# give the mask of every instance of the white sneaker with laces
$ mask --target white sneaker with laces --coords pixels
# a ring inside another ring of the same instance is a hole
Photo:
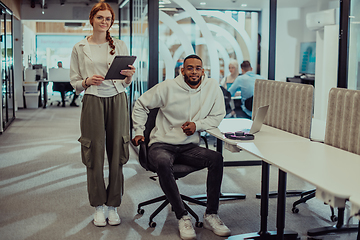
[[[179,230],[181,239],[185,240],[194,239],[196,238],[196,234],[191,221],[191,217],[187,215],[184,215],[179,221]]]
[[[216,235],[221,236],[229,236],[231,233],[230,229],[224,224],[217,214],[204,214],[203,224],[204,228],[206,228],[213,231]]]
[[[109,206],[108,209],[108,223],[113,226],[118,225],[121,223],[121,220],[117,212],[117,209],[114,207]]]
[[[93,222],[95,226],[102,227],[106,226],[106,221],[104,211],[104,207],[102,206],[97,206],[95,209],[94,218]]]

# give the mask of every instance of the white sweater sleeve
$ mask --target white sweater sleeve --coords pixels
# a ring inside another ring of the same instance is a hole
[[[202,131],[218,127],[220,123],[223,119],[226,114],[224,99],[224,96],[221,89],[217,85],[216,90],[214,95],[215,95],[213,99],[208,99],[208,101],[213,101],[213,105],[209,114],[203,119],[201,119],[195,122],[196,126],[196,131]]]
[[[145,129],[145,124],[147,120],[148,114],[150,109],[157,108],[162,106],[162,102],[160,94],[161,90],[158,90],[158,88],[162,88],[158,86],[162,84],[158,84],[153,87],[147,91],[136,100],[132,114],[133,126],[135,132],[135,136],[139,135],[143,136],[143,132]]]
[[[84,80],[84,79],[81,75],[80,71],[78,55],[75,46],[72,51],[71,57],[70,68],[70,82],[73,87],[76,91],[76,94],[80,94],[85,88],[82,85],[82,80]]]

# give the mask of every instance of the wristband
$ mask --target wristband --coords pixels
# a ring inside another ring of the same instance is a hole
[[[89,78],[87,77],[84,82],[85,86],[88,87],[90,86],[86,84],[86,80]]]

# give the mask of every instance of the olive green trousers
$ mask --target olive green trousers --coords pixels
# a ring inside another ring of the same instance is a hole
[[[126,93],[122,92],[115,96],[106,98],[94,96],[95,95],[85,94],[82,101],[82,108],[80,124],[81,132],[81,136],[78,141],[81,143],[81,151],[82,161],[85,165],[87,170],[87,184],[89,200],[91,206],[99,206],[104,204],[108,206],[119,207],[124,190],[124,178],[122,170],[124,164],[128,161],[129,155],[129,117]],[[109,168],[108,185],[106,186],[104,178],[104,168],[105,148],[107,156]]]

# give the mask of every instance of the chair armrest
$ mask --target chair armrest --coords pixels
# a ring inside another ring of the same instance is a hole
[[[140,165],[147,170],[149,170],[148,166],[147,149],[146,143],[143,141],[139,141],[139,154],[138,156]]]

